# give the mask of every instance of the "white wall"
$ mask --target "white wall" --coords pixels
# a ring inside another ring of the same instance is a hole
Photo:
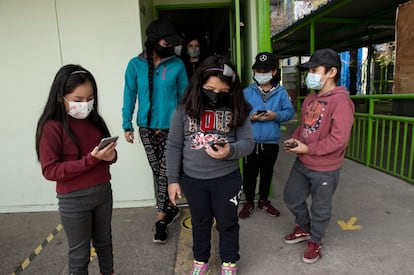
[[[124,73],[128,60],[142,50],[139,0],[87,0],[35,0],[0,0],[0,81],[1,105],[0,128],[2,134],[0,138],[1,177],[0,212],[14,212],[50,210],[56,210],[55,183],[43,179],[36,157],[34,142],[37,121],[45,103],[53,77],[61,66],[70,63],[80,64],[92,72],[97,80],[100,103],[100,112],[106,121],[112,133],[121,136],[118,146],[119,160],[112,167],[112,179],[115,207],[147,206],[154,205],[154,194],[152,174],[141,144],[127,144],[123,138],[121,123],[121,115]]]

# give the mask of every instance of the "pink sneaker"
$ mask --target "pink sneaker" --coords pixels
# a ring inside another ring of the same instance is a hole
[[[223,262],[221,266],[221,275],[236,275],[238,270],[238,269],[235,263],[233,263],[227,262],[229,263]]]
[[[293,232],[285,236],[283,240],[286,242],[284,243],[293,244],[298,243],[303,241],[308,240],[312,237],[311,236],[309,232],[305,232],[301,230],[299,226],[295,226]]]
[[[321,251],[321,244],[316,243],[312,241],[308,241],[308,246],[304,253],[304,255],[302,259],[305,263],[311,264],[316,262],[321,256],[320,249]]]
[[[190,275],[204,275],[209,274],[210,270],[209,268],[209,264],[204,262],[196,261],[194,259],[193,267],[190,273]]]

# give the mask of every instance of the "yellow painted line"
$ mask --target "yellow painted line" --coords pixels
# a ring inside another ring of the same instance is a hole
[[[45,239],[49,242],[54,238],[53,234],[51,234]]]
[[[192,230],[191,216],[188,213],[188,216],[184,217],[181,222],[181,225],[183,229]],[[216,220],[217,219],[213,218],[213,223],[212,227],[215,227],[216,225]]]
[[[177,249],[177,253],[175,265],[174,270],[174,275],[185,275],[189,274],[192,268],[194,257],[193,259],[192,246],[192,234],[191,217],[190,212],[188,208],[182,208],[182,218],[180,222],[180,229]],[[212,231],[212,245],[210,261],[210,274],[216,274],[219,270],[221,262],[219,258],[218,247],[218,239],[215,227],[215,219],[214,221]]]
[[[62,230],[63,226],[59,223],[55,228],[53,232],[48,235],[45,240],[43,240],[41,244],[34,249],[31,255],[24,260],[22,264],[20,264],[12,274],[12,275],[16,275],[21,273],[22,271],[26,269],[33,259],[42,252],[43,248],[52,240],[53,240],[54,236]]]
[[[182,215],[183,217],[181,223],[178,243],[176,260],[174,272],[175,275],[189,274],[191,270],[193,262],[192,247],[192,241],[191,220],[190,213],[187,208],[182,210]],[[188,222],[190,222],[190,226],[188,229]]]
[[[40,244],[34,251],[35,255],[39,255],[41,252],[43,248]]]
[[[191,217],[192,216],[188,215],[182,219],[181,226],[183,229],[192,230]]]
[[[90,254],[90,261],[92,262],[95,256],[96,257],[97,256],[95,248],[92,246],[91,245]]]
[[[21,264],[23,270],[27,268],[27,267],[30,263],[30,259],[28,258],[24,259],[26,260]]]

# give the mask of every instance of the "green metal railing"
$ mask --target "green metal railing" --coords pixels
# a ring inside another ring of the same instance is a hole
[[[413,132],[414,126],[414,117],[400,116],[393,114],[393,108],[394,100],[408,100],[414,103],[414,94],[399,94],[397,95],[378,95],[356,96],[350,96],[355,104],[354,122],[345,156],[350,159],[413,183],[414,183],[414,136]],[[298,108],[303,100],[301,97],[298,101]]]

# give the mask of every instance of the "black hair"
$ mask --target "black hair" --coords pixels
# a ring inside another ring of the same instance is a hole
[[[222,81],[228,84],[230,88],[229,92],[230,98],[229,106],[232,110],[233,114],[230,126],[233,129],[243,124],[251,109],[250,105],[244,98],[240,81],[234,66],[227,57],[220,55],[212,55],[203,60],[197,68],[189,82],[182,103],[185,109],[185,113],[191,117],[200,119],[204,109],[202,97],[201,93],[201,89],[211,76],[217,77]],[[223,75],[223,71],[217,70],[209,70],[215,68],[223,69],[225,64],[229,66],[233,71],[233,75],[229,76]]]
[[[201,62],[203,60],[208,56],[207,51],[207,49],[205,39],[200,36],[196,34],[190,34],[185,36],[185,39],[182,45],[182,49],[180,57],[182,60],[185,66],[188,78],[190,79],[193,74],[194,73],[196,68]],[[190,62],[191,58],[189,54],[187,52],[187,47],[189,43],[194,40],[197,40],[199,44],[200,48],[200,54],[198,57],[198,61],[196,62]]]
[[[204,59],[207,55],[207,48],[206,44],[205,39],[198,35],[192,34],[190,34],[185,36],[185,39],[182,45],[182,48],[181,57],[184,62],[188,62],[190,59],[190,57],[187,52],[187,46],[191,41],[196,40],[198,41],[200,48],[200,53],[199,58],[200,60]]]
[[[275,68],[276,72],[276,73],[272,78],[270,81],[270,82],[272,86],[276,86],[278,83],[279,85],[279,83],[281,79],[281,70],[279,68]]]
[[[93,88],[93,97],[94,99],[93,108],[87,119],[99,129],[100,129],[104,136],[110,136],[109,130],[104,120],[98,113],[98,105],[97,84],[92,74],[84,68],[78,65],[69,64],[60,68],[55,77],[52,83],[47,101],[42,113],[38,121],[35,139],[37,158],[40,159],[39,150],[39,143],[45,123],[50,120],[54,120],[60,123],[67,134],[77,147],[78,151],[78,159],[82,158],[78,138],[71,130],[68,123],[68,116],[64,102],[64,96],[73,92],[75,88],[87,82],[91,84]]]
[[[147,117],[148,122],[148,126],[150,125],[151,117],[152,93],[153,95],[153,79],[154,69],[153,50],[155,49],[155,45],[160,41],[158,40],[148,39],[145,43],[145,50],[147,58],[148,66],[148,79],[149,99],[149,105],[150,105]]]

